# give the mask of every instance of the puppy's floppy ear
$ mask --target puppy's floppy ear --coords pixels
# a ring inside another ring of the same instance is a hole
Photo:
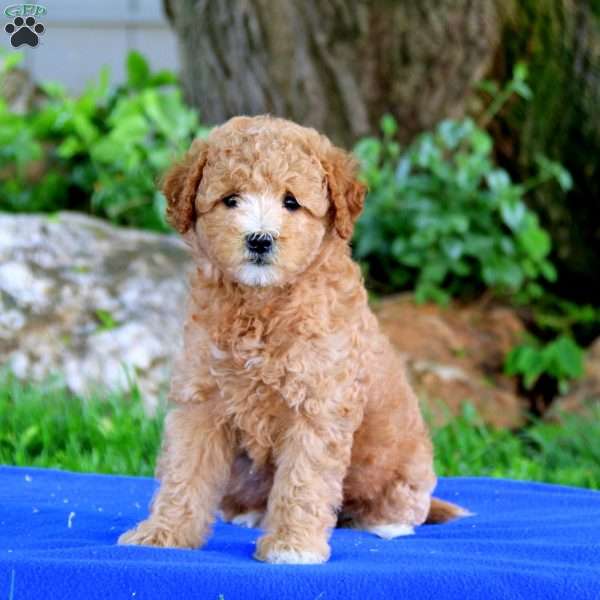
[[[167,220],[179,233],[183,234],[188,231],[195,221],[196,217],[194,202],[208,153],[208,142],[198,139],[193,142],[191,147],[182,160],[175,164],[165,175],[162,182],[162,190],[167,200]]]
[[[326,154],[323,164],[326,175],[329,196],[333,212],[333,224],[338,234],[344,239],[349,239],[352,235],[354,224],[363,208],[366,188],[357,178],[358,168],[358,162],[352,155],[338,148],[332,146]]]

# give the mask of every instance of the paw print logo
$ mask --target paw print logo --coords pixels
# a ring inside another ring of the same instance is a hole
[[[14,18],[12,23],[8,23],[5,27],[6,34],[11,35],[10,42],[13,47],[18,47],[25,44],[35,48],[39,42],[39,35],[43,34],[45,30],[44,24],[36,23],[36,19],[30,16],[25,19],[19,16]]]

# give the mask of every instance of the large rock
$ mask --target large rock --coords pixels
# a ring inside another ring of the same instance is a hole
[[[0,215],[0,364],[7,364],[21,378],[40,380],[59,373],[74,392],[85,393],[97,385],[120,389],[137,380],[148,406],[152,407],[164,388],[168,377],[171,358],[179,342],[187,276],[191,263],[183,244],[175,237],[112,227],[103,221],[77,214],[64,212],[56,216]]]
[[[103,221],[72,213],[60,213],[57,217],[0,215],[0,363],[7,363],[20,378],[42,380],[52,374],[62,375],[71,390],[83,394],[98,385],[115,389],[137,382],[150,408],[166,387],[171,361],[180,340],[188,271],[192,266],[184,246],[176,237],[113,227]],[[501,426],[519,425],[523,412],[514,381],[501,375],[504,355],[521,335],[522,325],[512,312],[495,307],[441,308],[435,305],[416,306],[409,295],[379,301],[375,307],[385,331],[406,358],[410,375],[419,395],[441,421],[449,410],[455,414],[466,399],[476,405],[486,420]]]

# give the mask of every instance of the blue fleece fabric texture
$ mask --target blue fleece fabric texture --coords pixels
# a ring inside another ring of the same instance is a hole
[[[217,600],[268,599],[285,600],[380,599],[385,598],[438,599],[600,599],[600,493],[576,488],[484,478],[441,479],[435,495],[461,504],[477,514],[448,524],[421,526],[413,536],[384,541],[369,533],[350,530],[335,530],[332,536],[332,557],[326,565],[297,566],[260,564],[251,557],[260,531],[218,522],[208,543],[199,551],[116,546],[117,536],[144,517],[156,484],[152,479],[73,473],[43,469],[0,467],[0,600],[52,599]]]

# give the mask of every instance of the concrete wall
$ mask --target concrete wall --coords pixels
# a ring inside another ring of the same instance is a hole
[[[132,49],[138,50],[146,56],[153,69],[167,68],[178,71],[176,40],[163,13],[161,0],[46,0],[32,3],[47,7],[47,15],[38,19],[46,28],[38,46],[34,48],[24,45],[18,49],[26,55],[25,66],[38,81],[52,80],[61,82],[74,92],[81,91],[87,81],[96,77],[101,66],[108,65],[111,70],[111,82],[118,83],[124,79],[124,63],[127,52]],[[14,0],[0,0],[0,47],[15,52],[3,27],[12,20],[4,15],[4,7],[15,4]]]

